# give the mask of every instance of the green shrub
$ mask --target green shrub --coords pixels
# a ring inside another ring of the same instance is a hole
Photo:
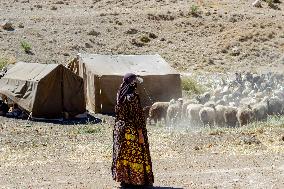
[[[199,11],[199,7],[196,5],[192,5],[190,9],[190,14],[194,16],[199,16],[198,9]]]
[[[150,42],[150,41],[149,37],[145,36],[142,36],[140,39],[141,42],[146,43]]]
[[[204,87],[201,85],[197,83],[197,81],[190,77],[182,77],[182,89],[188,93],[191,94],[200,94],[204,92]]]
[[[9,64],[9,60],[6,58],[4,58],[0,57],[0,70],[5,67]]]
[[[21,46],[23,50],[27,53],[30,53],[31,52],[31,48],[32,48],[30,44],[29,43],[25,41],[21,41]]]

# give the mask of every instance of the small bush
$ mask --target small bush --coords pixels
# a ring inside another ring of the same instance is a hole
[[[141,42],[146,43],[150,42],[150,41],[149,37],[145,36],[142,36],[140,39]]]
[[[0,56],[0,69],[1,69],[7,66],[9,61],[7,58],[1,58]]]
[[[0,70],[4,68],[5,67],[10,64],[14,64],[16,62],[15,58],[9,57],[11,58],[3,57],[0,56]]]
[[[189,77],[182,77],[182,89],[188,93],[191,94],[200,94],[204,92],[204,88],[203,86],[199,84],[193,79]]]
[[[28,42],[24,41],[21,41],[21,46],[23,50],[27,53],[30,53],[31,51],[31,46]]]
[[[199,11],[199,7],[195,5],[192,5],[190,9],[190,14],[193,16],[199,16],[198,9]]]
[[[269,7],[273,6],[274,0],[264,0],[267,2],[268,6],[271,6]]]

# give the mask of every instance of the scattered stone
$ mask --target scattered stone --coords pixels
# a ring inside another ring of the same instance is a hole
[[[165,38],[161,38],[160,41],[166,41],[166,39]]]
[[[88,48],[92,48],[93,46],[91,44],[87,43],[85,43],[85,47]]]
[[[141,42],[140,42],[135,39],[132,39],[131,42],[132,45],[139,47],[142,47],[146,44]]]
[[[226,48],[224,48],[220,51],[225,54],[226,53],[228,52]]]
[[[116,21],[116,24],[121,26],[122,24],[123,26],[122,22],[118,21]]]
[[[149,33],[149,37],[153,39],[155,39],[159,37],[157,35],[153,33]]]
[[[34,5],[35,8],[42,9],[43,6],[41,5]]]
[[[240,143],[243,144],[249,144],[247,145],[257,144],[257,145],[261,144],[261,141],[257,138],[255,137],[257,136],[244,136],[240,138]]]
[[[208,61],[209,66],[210,65],[214,65],[215,64],[213,59],[209,58]]]
[[[14,31],[15,30],[12,23],[13,22],[7,21],[2,24],[1,25],[4,30],[10,31]]]
[[[261,1],[262,0],[257,0],[252,3],[253,6],[258,8],[262,8]]]
[[[236,56],[240,55],[240,49],[237,47],[233,47],[231,53],[232,56]]]
[[[132,28],[128,30],[124,33],[127,34],[132,34],[130,35],[136,34],[139,32],[137,31],[139,30],[135,29]]]
[[[53,4],[64,4],[64,2],[62,1],[58,1]]]
[[[211,14],[209,11],[205,13],[205,16],[210,16]]]
[[[24,24],[23,23],[19,23],[18,27],[20,28],[24,28]]]
[[[142,36],[140,39],[141,42],[146,43],[150,42],[150,41],[149,37],[145,36]]]
[[[68,53],[63,53],[64,56],[70,56],[70,54]]]
[[[57,10],[57,7],[56,6],[52,6],[51,9],[52,10]]]
[[[88,35],[95,36],[96,36],[96,37],[100,35],[101,33],[94,30],[92,30],[88,32]]]
[[[196,150],[200,150],[202,149],[198,146],[196,146],[195,145],[194,150],[198,151]]]

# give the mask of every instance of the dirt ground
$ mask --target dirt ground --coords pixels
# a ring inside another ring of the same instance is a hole
[[[240,128],[220,128],[216,129],[184,127],[179,127],[171,131],[161,126],[147,126],[155,180],[154,188],[268,188],[279,189],[284,187],[284,118],[278,118],[273,127],[268,124],[262,124]],[[31,122],[1,118],[0,135],[0,188],[118,188],[118,183],[113,182],[110,169],[112,159],[112,128],[113,122],[112,118],[103,119],[103,123],[95,124],[91,123],[83,124],[73,124],[65,125],[49,123]]]

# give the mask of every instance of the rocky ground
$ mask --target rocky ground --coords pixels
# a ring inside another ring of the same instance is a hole
[[[223,72],[241,70],[263,71],[272,70],[284,70],[283,58],[284,48],[284,3],[275,3],[271,9],[266,2],[262,2],[262,8],[252,7],[253,0],[240,0],[236,1],[224,0],[219,1],[209,0],[161,0],[157,1],[151,0],[147,1],[135,0],[131,1],[121,0],[83,0],[79,2],[75,0],[51,0],[47,1],[31,0],[0,0],[0,12],[1,24],[10,21],[12,25],[11,31],[0,29],[0,56],[11,61],[23,61],[45,63],[60,63],[64,64],[74,57],[78,52],[112,54],[151,54],[158,53],[163,57],[174,67],[181,71],[190,71],[201,72],[208,71]],[[31,47],[30,53],[26,53],[21,45],[22,41],[28,43]]]
[[[196,128],[185,125],[176,128],[171,132],[162,126],[147,126],[155,180],[155,188],[259,188],[268,188],[279,189],[284,187],[284,118],[270,118],[269,122],[235,129],[218,128],[212,129]],[[118,184],[113,181],[110,170],[112,157],[112,128],[113,122],[112,118],[103,119],[103,123],[97,124],[90,123],[84,124],[70,124],[66,125],[25,121],[1,118],[0,133],[0,188],[118,188]]]

